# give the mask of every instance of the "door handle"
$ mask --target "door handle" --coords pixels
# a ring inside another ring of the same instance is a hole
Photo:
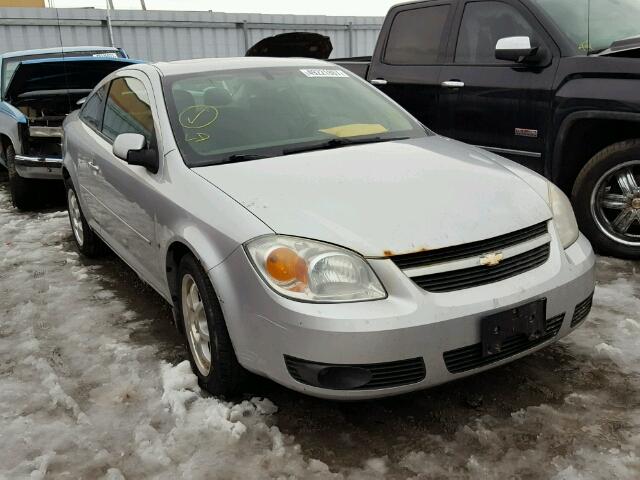
[[[373,85],[386,85],[389,83],[384,79],[379,78],[377,79],[371,79],[370,82]]]
[[[98,173],[100,170],[99,166],[98,166],[91,161],[89,162],[87,162],[87,164],[94,172]]]
[[[465,85],[465,83],[461,81],[457,80],[452,80],[448,81],[441,82],[441,86],[445,88],[463,88]]]

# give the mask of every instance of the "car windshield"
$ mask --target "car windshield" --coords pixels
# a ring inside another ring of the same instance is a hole
[[[19,64],[24,61],[46,58],[61,58],[63,54],[60,52],[52,52],[54,53],[37,54],[5,58],[2,62],[2,69],[1,76],[2,80],[1,91],[3,96],[7,86]],[[63,56],[68,57],[93,56],[98,57],[114,57],[121,58],[124,56],[121,50],[114,51],[112,50],[107,51],[93,50],[91,51],[65,52]]]
[[[340,67],[328,66],[320,69],[299,67],[249,69],[211,72],[164,77],[164,88],[172,129],[185,162],[189,167],[255,159],[324,148],[333,148],[355,143],[378,142],[429,135],[425,129],[395,104]]]
[[[606,49],[615,41],[638,36],[640,35],[640,2],[636,0],[534,0],[554,21],[561,30],[574,42],[578,49],[586,53],[596,53]]]

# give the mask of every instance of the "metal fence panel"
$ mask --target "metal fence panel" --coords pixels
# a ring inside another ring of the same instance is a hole
[[[207,57],[242,56],[249,47],[265,37],[292,31],[311,31],[330,36],[334,47],[332,58],[371,55],[383,21],[382,17],[280,15],[201,12],[110,10],[110,23],[106,10],[94,9],[64,9],[0,8],[0,53],[11,51],[58,46],[89,45],[110,45],[109,22],[111,26],[115,45],[125,48],[131,57],[152,61],[163,61]]]

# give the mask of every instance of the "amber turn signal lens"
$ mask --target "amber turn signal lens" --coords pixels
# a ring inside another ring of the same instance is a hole
[[[307,266],[305,260],[298,255],[295,251],[285,247],[278,247],[271,251],[267,257],[265,266],[267,272],[271,278],[281,284],[289,284],[296,281],[304,284],[308,284],[308,275]]]

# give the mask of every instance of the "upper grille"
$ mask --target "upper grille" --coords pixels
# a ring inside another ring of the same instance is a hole
[[[371,379],[366,384],[356,388],[356,390],[389,388],[421,382],[426,376],[425,364],[422,358],[416,358],[390,362],[371,364],[336,365],[328,364],[323,364],[299,359],[285,355],[285,364],[290,375],[298,382],[310,385],[321,386],[316,379],[305,378],[304,371],[310,365],[316,366],[321,368],[342,367],[355,367],[369,371],[371,375]]]
[[[592,306],[593,295],[592,293],[589,297],[577,305],[574,310],[574,314],[571,323],[571,327],[575,327],[580,323],[586,318],[590,311]]]
[[[420,267],[481,255],[492,251],[499,250],[525,242],[548,233],[547,222],[543,222],[536,225],[519,230],[514,232],[489,239],[469,243],[461,245],[443,248],[431,251],[419,252],[408,254],[392,256],[391,260],[401,269]]]
[[[504,341],[500,353],[486,357],[482,356],[482,344],[479,343],[446,352],[443,355],[447,369],[452,373],[459,373],[485,366],[523,352],[536,346],[556,336],[560,330],[565,316],[566,315],[562,314],[546,320],[545,334],[536,340],[529,340],[525,335],[521,335],[509,338]]]
[[[425,290],[432,292],[448,292],[493,283],[514,276],[532,269],[545,263],[549,257],[551,246],[547,243],[531,250],[504,260],[496,266],[478,266],[411,278],[416,284]]]

